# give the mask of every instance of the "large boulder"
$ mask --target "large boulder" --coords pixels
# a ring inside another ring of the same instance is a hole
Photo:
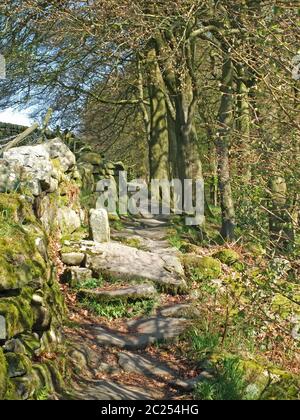
[[[50,193],[56,191],[58,187],[58,182],[61,178],[61,174],[66,172],[72,169],[76,162],[75,156],[59,137],[41,144],[30,146],[15,147],[3,153],[3,158],[0,162],[0,191],[6,192],[9,191],[15,191],[18,184],[26,185],[34,196],[39,196],[44,191]]]
[[[26,146],[13,148],[3,153],[3,159],[10,163],[17,163],[23,170],[28,177],[28,183],[31,189],[32,194],[36,196],[40,195],[42,191],[48,191],[51,186],[51,176],[53,172],[53,167],[50,159],[50,155],[44,145],[37,145],[33,146]]]

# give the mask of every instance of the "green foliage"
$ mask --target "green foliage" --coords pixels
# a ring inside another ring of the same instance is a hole
[[[109,303],[99,303],[95,301],[88,299],[83,299],[82,306],[94,314],[98,316],[107,318],[110,320],[122,318],[130,318],[138,316],[148,315],[152,312],[156,305],[156,301],[152,299],[144,300],[137,300],[133,302],[127,301],[125,302],[121,300]]]
[[[220,261],[214,258],[210,257],[200,257],[192,255],[187,255],[183,257],[184,265],[187,273],[193,281],[200,282],[203,280],[215,279],[219,278],[222,272],[222,269]]]
[[[189,342],[189,346],[191,350],[191,354],[192,358],[198,360],[202,360],[210,354],[214,352],[218,346],[220,342],[220,337],[218,334],[214,334],[210,332],[204,331],[203,332],[198,329],[194,327],[189,331],[187,335]]]
[[[96,279],[94,278],[88,279],[83,282],[78,283],[75,288],[78,289],[95,289],[103,286],[105,281],[104,280],[101,276],[100,278]]]
[[[48,389],[46,388],[48,387],[45,387],[41,389],[36,392],[36,394],[35,399],[41,401],[47,400],[49,399],[49,395],[50,393]]]
[[[266,204],[266,193],[264,185],[258,185],[246,184],[239,179],[235,186],[234,193],[235,191],[235,199],[239,204],[236,208],[236,216],[238,223],[238,229],[241,236],[245,236],[248,238],[255,238],[256,243],[267,243],[269,236],[269,224],[268,213],[263,208]]]
[[[110,225],[112,229],[118,231],[122,231],[124,229],[124,225],[121,220],[115,220],[110,222]]]
[[[251,395],[247,391],[247,384],[245,380],[245,374],[241,366],[239,358],[227,358],[222,361],[218,367],[217,372],[214,378],[198,383],[195,393],[195,398],[201,400],[246,400],[251,399]]]
[[[231,249],[223,249],[214,254],[213,257],[219,260],[224,264],[231,266],[240,261],[240,255],[235,251]]]

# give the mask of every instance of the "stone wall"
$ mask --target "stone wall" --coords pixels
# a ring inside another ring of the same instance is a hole
[[[63,387],[63,379],[66,375],[66,368],[61,340],[61,328],[65,310],[64,300],[58,280],[61,269],[59,258],[59,245],[62,239],[75,232],[80,234],[86,215],[80,204],[80,195],[81,179],[77,169],[75,156],[60,139],[54,139],[40,145],[17,147],[6,152],[0,162],[0,323],[0,399],[38,399],[43,393],[58,391]]]

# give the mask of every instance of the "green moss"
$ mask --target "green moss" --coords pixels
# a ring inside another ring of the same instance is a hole
[[[32,293],[31,289],[24,289],[21,295],[19,296],[7,298],[2,298],[0,301],[0,314],[4,316],[6,321],[7,335],[7,339],[11,338],[27,330],[31,330],[34,321],[33,318],[33,314],[30,303],[31,303]]]
[[[255,361],[249,360],[241,362],[244,372],[246,380],[248,384],[248,389],[252,392],[253,399],[268,400],[299,400],[300,394],[300,382],[299,377],[277,368],[273,366],[265,366]]]
[[[85,227],[83,226],[79,228],[76,231],[71,234],[64,234],[62,237],[61,242],[63,243],[67,241],[70,241],[79,242],[82,240],[86,239],[88,236],[88,227]],[[73,252],[74,252],[74,247],[70,246],[63,246],[62,250],[63,249],[69,249],[72,251],[62,251],[62,253]]]
[[[7,400],[10,401],[20,400],[20,398],[16,391],[16,389],[14,384],[12,381],[8,381],[8,383],[6,393],[3,399],[7,401]]]
[[[141,250],[145,250],[145,246],[144,248],[139,239],[140,238],[134,238],[118,237],[114,237],[114,241],[115,240],[124,244],[130,247],[136,248]]]
[[[20,338],[25,347],[27,355],[32,356],[36,354],[40,349],[41,348],[41,344],[39,340],[35,335],[31,334],[25,334],[25,333],[20,335]]]
[[[22,354],[12,353],[6,353],[5,356],[7,362],[8,368],[8,376],[11,378],[22,376],[26,374],[30,371],[32,366],[30,360],[26,356]]]
[[[92,152],[88,152],[81,155],[80,160],[81,162],[85,162],[89,163],[93,165],[101,165],[103,159],[102,158],[100,154]]]
[[[247,251],[253,255],[253,256],[257,257],[261,257],[266,255],[266,251],[262,246],[261,244],[257,243],[248,243],[246,246]]]
[[[8,380],[6,379],[8,378],[7,373],[7,365],[6,360],[3,353],[2,349],[0,347],[0,400],[4,399],[4,397],[7,391]]]
[[[20,288],[36,279],[43,277],[45,273],[45,262],[43,258],[36,249],[35,240],[31,233],[26,231],[21,225],[15,224],[8,220],[3,220],[0,229],[0,290],[7,290]]]
[[[235,251],[231,249],[223,249],[214,254],[213,257],[219,260],[224,264],[231,266],[240,261],[241,258],[239,254]]]
[[[47,289],[46,302],[51,310],[52,314],[54,317],[54,321],[57,321],[58,323],[62,323],[64,319],[67,309],[65,304],[64,297],[60,289],[59,283],[55,279],[54,281],[49,288],[47,285]]]
[[[10,220],[11,222],[23,224],[31,223],[35,223],[36,221],[32,206],[25,198],[25,197],[17,193],[0,193],[0,219],[6,220]]]
[[[294,295],[293,297],[293,301],[287,297],[283,296],[283,295],[278,293],[274,297],[272,301],[272,310],[277,314],[283,319],[288,319],[293,316],[298,315],[296,316],[300,316],[300,295]]]
[[[211,257],[200,257],[193,255],[187,255],[183,257],[183,262],[186,270],[188,274],[193,276],[195,280],[201,281],[202,280],[206,280],[219,278],[222,272],[221,264],[220,261],[215,259]]]

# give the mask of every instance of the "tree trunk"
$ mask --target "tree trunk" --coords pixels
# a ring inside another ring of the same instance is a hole
[[[271,177],[269,184],[270,195],[269,218],[270,241],[273,246],[279,250],[287,249],[294,241],[291,215],[289,214],[288,207],[288,193],[287,184],[284,177],[279,175]]]
[[[149,87],[150,109],[150,137],[149,148],[150,178],[159,180],[166,179],[168,180],[170,175],[169,166],[169,138],[167,116],[167,109],[163,87],[162,77],[160,71],[156,58],[156,54],[154,49],[151,49],[148,54],[149,76]]]
[[[222,80],[222,97],[219,111],[218,122],[219,126],[218,135],[216,142],[216,147],[218,159],[218,180],[221,200],[222,222],[221,234],[223,238],[230,241],[234,239],[235,219],[235,212],[231,186],[229,155],[229,144],[233,119],[233,74],[234,70],[232,61],[230,57],[226,57],[223,67]]]
[[[246,84],[244,77],[243,71],[239,68],[238,95],[238,129],[240,133],[241,143],[240,141],[241,153],[242,159],[240,159],[239,164],[240,165],[239,170],[241,177],[247,182],[251,180],[251,168],[249,159],[250,157],[251,130],[251,112],[249,100],[249,89]]]

